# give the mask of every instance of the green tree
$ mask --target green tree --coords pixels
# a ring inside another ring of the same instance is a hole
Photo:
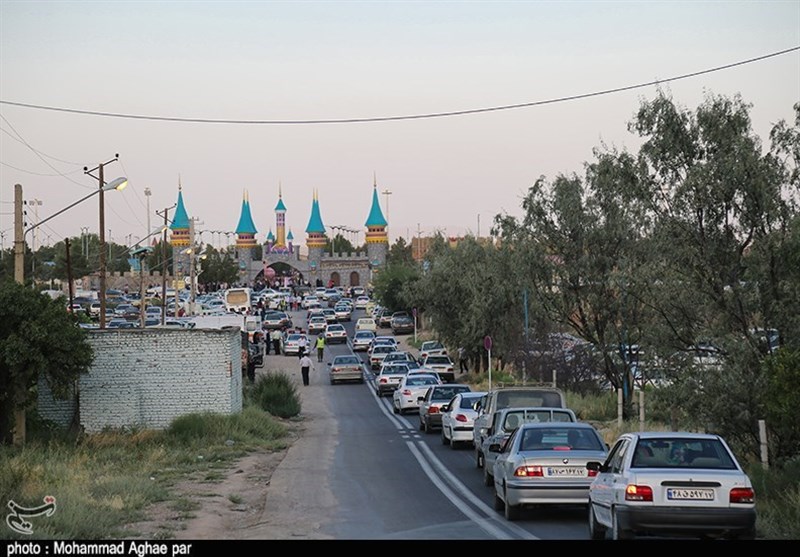
[[[81,372],[87,371],[93,359],[93,351],[86,339],[86,332],[77,326],[74,317],[64,310],[63,301],[50,298],[14,282],[6,281],[0,284],[0,437],[5,444],[12,440],[11,433],[15,426],[18,433],[24,433],[24,412],[34,400],[37,383],[44,378],[56,396],[66,396]]]
[[[411,244],[407,244],[403,237],[399,237],[390,248],[387,257],[387,264],[408,265],[414,265],[415,263],[413,257]]]

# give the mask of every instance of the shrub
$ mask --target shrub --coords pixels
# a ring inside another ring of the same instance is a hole
[[[291,418],[300,414],[301,406],[296,386],[289,376],[284,373],[271,373],[259,378],[253,387],[247,393],[249,400],[257,406],[273,415],[283,418]]]

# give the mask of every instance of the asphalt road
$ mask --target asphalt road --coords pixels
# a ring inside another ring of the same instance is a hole
[[[327,363],[315,363],[310,386],[302,386],[298,361],[296,357],[269,356],[264,369],[285,368],[297,383],[306,431],[292,446],[271,478],[262,524],[270,539],[405,540],[564,540],[588,539],[586,511],[579,507],[550,508],[538,511],[526,511],[520,521],[510,522],[493,508],[493,488],[483,486],[482,471],[476,467],[474,452],[469,448],[454,449],[442,444],[439,431],[429,434],[420,432],[418,414],[394,415],[391,409],[391,398],[377,398],[372,381],[373,375],[367,370],[364,383],[330,385],[327,373]],[[325,362],[337,354],[351,353],[349,345],[334,345],[326,347]],[[355,321],[363,312],[357,309],[351,323],[344,323],[351,334]],[[303,325],[305,312],[295,312],[295,325]],[[400,337],[402,341],[414,335]]]

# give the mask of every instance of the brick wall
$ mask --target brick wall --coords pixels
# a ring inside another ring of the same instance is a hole
[[[239,413],[242,408],[241,335],[239,328],[190,330],[154,329],[89,330],[89,341],[95,352],[95,358],[88,373],[80,377],[80,421],[86,432],[95,432],[107,427],[135,426],[157,429],[166,428],[175,417],[196,412]],[[45,385],[39,389],[38,409],[41,416],[67,426],[72,415],[72,401],[54,400]]]

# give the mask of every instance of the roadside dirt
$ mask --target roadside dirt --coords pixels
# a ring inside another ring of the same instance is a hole
[[[302,386],[299,369],[285,370],[298,386],[301,403],[301,420],[285,420],[290,433],[288,448],[278,452],[257,452],[249,454],[208,481],[206,473],[189,478],[173,486],[170,500],[153,505],[148,511],[148,520],[126,526],[131,539],[331,539],[321,530],[335,511],[335,501],[327,484],[328,471],[332,462],[335,445],[335,422],[328,409],[324,381],[327,376],[322,364],[317,364],[317,369],[311,371],[311,386]],[[296,361],[281,356],[270,356],[260,374],[276,371]]]

